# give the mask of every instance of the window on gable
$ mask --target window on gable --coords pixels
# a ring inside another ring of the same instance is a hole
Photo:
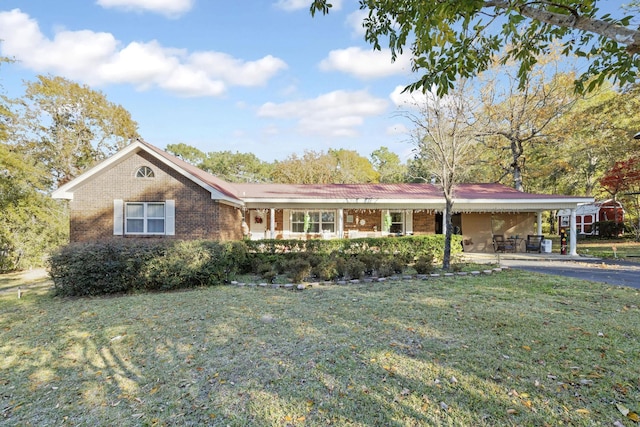
[[[141,166],[136,172],[136,178],[153,178],[155,175],[153,171],[150,167],[146,166]]]
[[[125,205],[125,234],[165,234],[165,203],[159,202],[132,202]]]

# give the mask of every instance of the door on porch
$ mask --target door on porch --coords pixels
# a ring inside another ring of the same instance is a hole
[[[251,210],[250,213],[250,224],[249,224],[251,240],[261,240],[266,238],[267,234],[267,213],[255,210]]]

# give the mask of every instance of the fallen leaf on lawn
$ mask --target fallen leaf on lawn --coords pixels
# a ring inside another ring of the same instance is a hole
[[[527,351],[531,351],[531,347],[527,345],[523,345],[522,348]]]
[[[590,411],[588,409],[584,408],[579,408],[581,409],[577,409],[576,412],[582,414],[586,415],[590,414]]]
[[[623,405],[619,403],[616,403],[616,406],[619,411],[623,416],[627,416],[629,414],[630,410]]]
[[[511,408],[507,410],[507,414],[511,415],[515,415],[519,413],[518,412],[516,409],[513,409]]]
[[[640,415],[639,415],[635,412],[631,411],[626,407],[620,403],[616,403],[616,406],[622,415],[633,421],[637,423],[640,422]]]

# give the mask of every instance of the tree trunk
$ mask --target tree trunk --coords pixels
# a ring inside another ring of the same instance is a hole
[[[522,142],[512,138],[511,141],[511,146],[512,162],[511,166],[512,170],[514,184],[514,188],[518,191],[523,192],[524,190],[522,174],[522,169],[520,163],[520,159],[523,153]]]
[[[445,215],[444,219],[446,226],[444,247],[443,264],[443,269],[447,271],[450,269],[451,257],[451,252],[452,224],[452,212],[453,204],[449,195],[445,195],[446,204],[445,205]]]

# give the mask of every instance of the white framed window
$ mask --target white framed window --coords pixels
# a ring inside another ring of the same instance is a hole
[[[165,234],[165,202],[127,202],[125,205],[125,234],[138,234],[161,235]]]
[[[336,228],[336,211],[292,211],[291,216],[291,223],[290,221],[291,232],[298,233],[304,233],[305,217],[307,217],[308,226],[307,233],[316,233],[327,232],[334,233]]]
[[[393,234],[404,234],[404,221],[403,212],[399,211],[390,211],[391,219],[391,223],[390,227],[389,232]]]
[[[387,232],[391,234],[395,234],[399,235],[404,234],[405,230],[405,220],[404,211],[399,210],[393,211],[392,210],[386,211],[386,210],[381,212],[382,230]]]

